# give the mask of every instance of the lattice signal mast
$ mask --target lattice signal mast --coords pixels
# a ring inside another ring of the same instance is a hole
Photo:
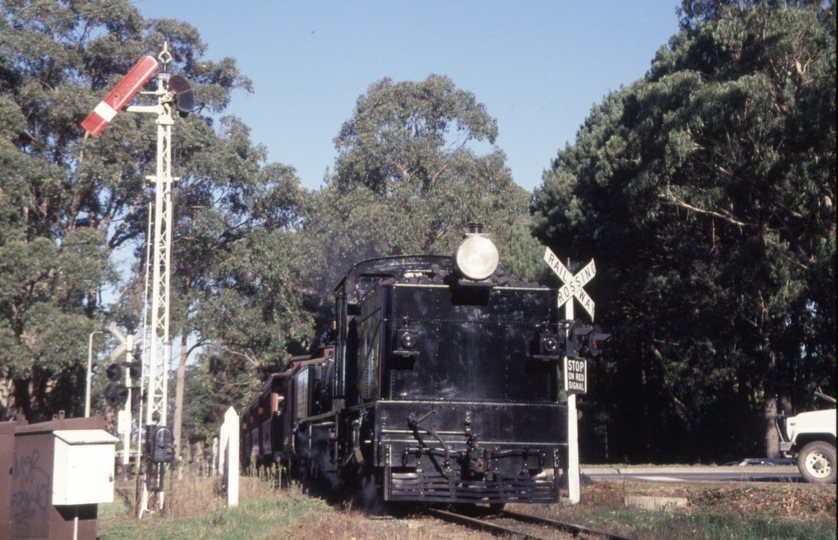
[[[143,56],[85,120],[81,125],[92,135],[97,136],[158,69],[158,60],[163,67],[158,76],[157,91],[141,93],[158,97],[156,105],[125,107],[128,112],[157,115],[157,141],[156,174],[145,178],[155,185],[153,234],[150,240],[152,287],[151,297],[146,299],[146,312],[151,322],[145,328],[149,345],[145,350],[144,375],[147,380],[147,405],[144,425],[167,425],[168,368],[171,356],[171,343],[169,334],[171,249],[173,217],[172,186],[177,179],[172,176],[171,139],[175,110],[184,115],[194,107],[194,97],[189,84],[183,77],[166,73],[172,57],[165,42],[163,50],[156,59],[150,56]],[[147,511],[147,483],[144,483],[141,516]],[[155,475],[161,482],[163,475]]]
[[[174,101],[168,82],[171,76],[164,71],[171,57],[166,48],[158,57],[164,69],[158,76],[158,89],[154,92],[143,92],[147,94],[156,95],[158,99],[157,105],[147,106],[129,106],[126,110],[131,112],[157,115],[157,141],[156,174],[145,178],[155,185],[153,232],[150,240],[151,274],[151,297],[146,300],[150,323],[146,330],[150,333],[150,343],[145,355],[147,362],[146,376],[148,380],[146,392],[147,400],[146,414],[144,423],[165,425],[167,417],[167,369],[170,357],[169,314],[172,208],[172,187],[175,180],[171,170],[171,141]]]

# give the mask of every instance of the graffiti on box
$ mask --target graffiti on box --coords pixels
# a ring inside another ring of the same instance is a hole
[[[31,450],[28,455],[15,456],[12,481],[13,489],[11,501],[12,516],[11,523],[13,528],[27,536],[32,523],[37,522],[38,513],[48,512],[50,506],[51,486],[51,475],[39,465],[40,452],[37,448]]]

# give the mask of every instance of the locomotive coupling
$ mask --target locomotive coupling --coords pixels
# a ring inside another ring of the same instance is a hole
[[[490,459],[487,450],[479,448],[477,437],[473,435],[469,437],[466,443],[468,447],[463,462],[463,473],[468,476],[476,477],[484,475],[489,469]]]

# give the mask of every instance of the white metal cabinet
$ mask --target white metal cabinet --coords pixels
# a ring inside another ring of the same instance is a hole
[[[54,430],[54,459],[52,504],[57,506],[64,505],[81,505],[113,502],[114,489],[114,467],[115,445],[118,439],[102,429],[82,429],[78,430]]]

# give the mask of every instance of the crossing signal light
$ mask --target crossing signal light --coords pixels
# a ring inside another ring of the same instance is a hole
[[[108,380],[112,382],[116,383],[120,381],[122,377],[122,373],[121,368],[119,364],[111,364],[106,367],[105,371]]]
[[[109,406],[116,408],[125,404],[131,391],[124,385],[120,384],[109,384],[106,388],[104,392],[105,399]]]
[[[143,401],[143,393],[141,388],[135,387],[130,389],[130,392],[132,408],[137,405]]]
[[[132,380],[136,380],[140,378],[142,374],[142,366],[141,362],[137,361],[138,362],[128,362],[123,364],[128,370],[129,375]]]
[[[601,354],[604,342],[611,338],[611,334],[602,333],[600,326],[596,325],[591,326],[583,323],[575,319],[568,330],[566,342],[566,356],[571,359],[579,356],[583,349],[587,346],[591,356],[595,357]]]
[[[591,333],[588,338],[588,345],[592,356],[595,357],[602,353],[602,344],[611,338],[611,334],[604,334],[599,325],[594,325]]]
[[[577,354],[581,352],[586,342],[587,336],[593,329],[578,320],[574,320],[568,331],[566,341],[566,356],[569,358],[576,358]]]

